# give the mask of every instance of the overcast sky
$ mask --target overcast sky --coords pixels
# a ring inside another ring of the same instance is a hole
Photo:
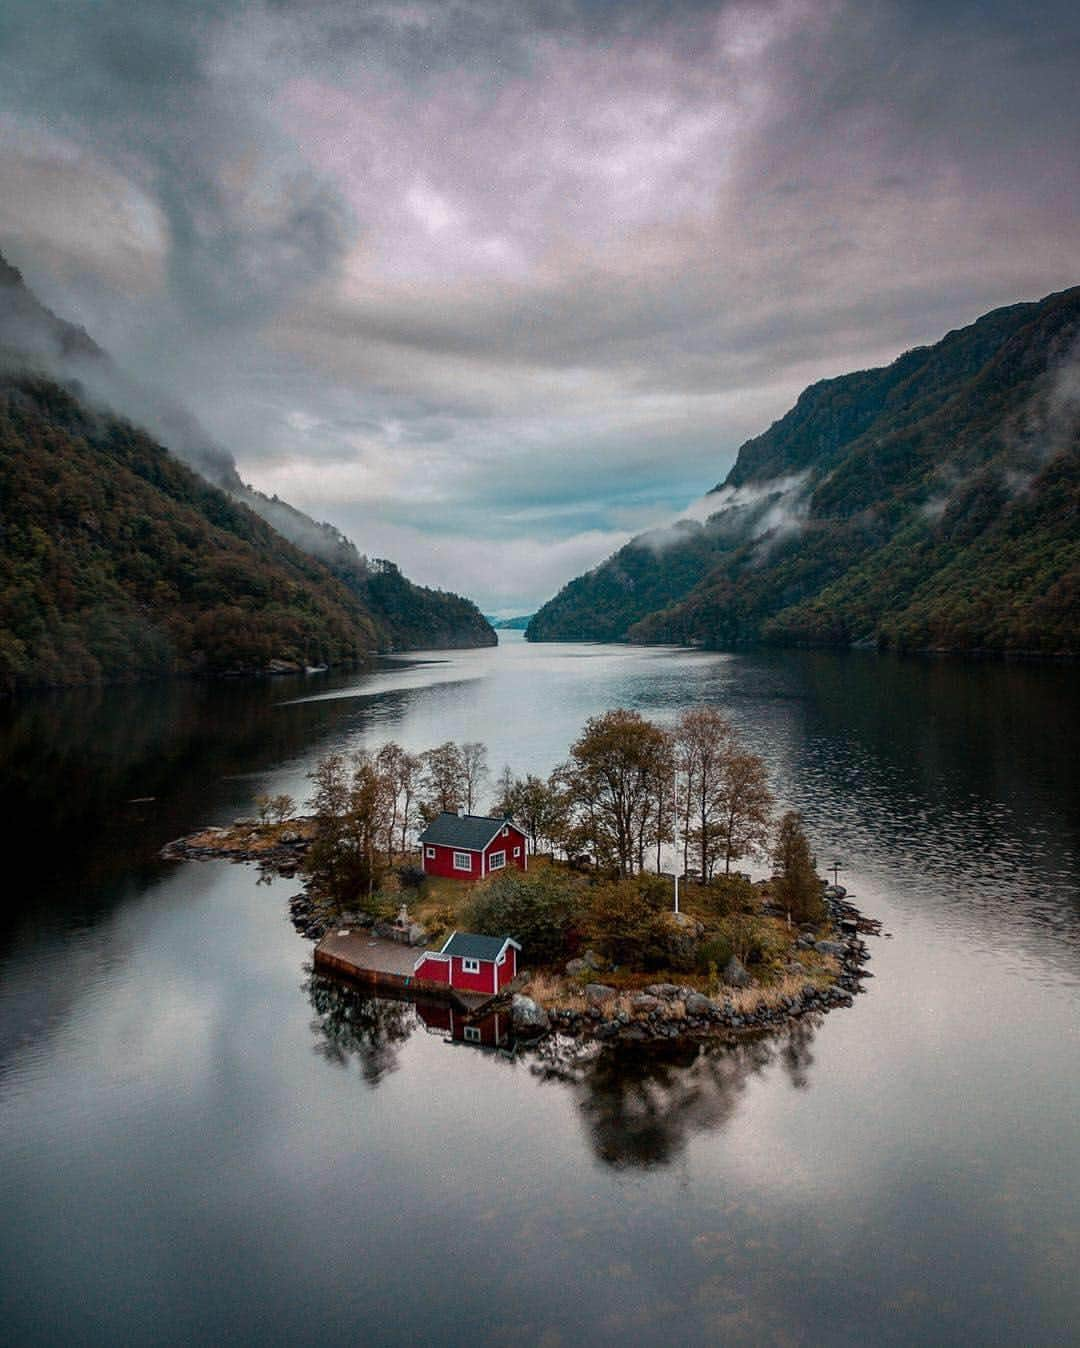
[[[245,478],[342,527],[366,552],[394,557],[414,579],[467,593],[494,613],[527,612],[639,530],[676,514],[723,477],[741,441],[770,424],[811,380],[886,361],[996,306],[1080,283],[1080,5],[1074,0],[786,0],[737,3],[463,0],[278,0],[4,0],[0,14],[0,247],[51,307],[83,324],[127,369],[179,396],[235,455]]]

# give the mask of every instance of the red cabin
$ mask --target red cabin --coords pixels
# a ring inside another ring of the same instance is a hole
[[[423,870],[428,875],[477,881],[508,867],[515,867],[523,871],[527,869],[527,840],[525,834],[509,819],[478,816],[445,812],[434,819],[419,836]]]
[[[418,958],[414,967],[414,978],[431,983],[440,983],[460,991],[494,995],[515,977],[518,969],[517,956],[522,947],[510,937],[496,937],[454,932],[439,951],[426,951]]]

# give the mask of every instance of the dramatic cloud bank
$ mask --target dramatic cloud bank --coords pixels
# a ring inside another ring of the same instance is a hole
[[[749,0],[736,3],[576,0],[267,0],[262,5],[226,0],[8,0],[0,24],[0,246],[50,305],[81,323],[139,379],[162,386],[236,453],[242,475],[347,531],[365,552],[391,554],[417,579],[464,590],[495,611],[525,611],[637,531],[668,519],[723,475],[740,440],[765,428],[811,379],[885,361],[995,306],[1080,282],[1078,150],[1080,12],[1074,3],[914,0]]]

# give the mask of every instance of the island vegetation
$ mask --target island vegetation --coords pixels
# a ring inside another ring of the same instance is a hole
[[[517,990],[541,1013],[574,1025],[655,1023],[662,989],[672,1004],[701,1016],[717,997],[726,997],[732,1013],[750,1025],[795,1005],[810,1007],[831,993],[845,1002],[854,988],[848,950],[836,940],[823,880],[818,875],[800,814],[790,810],[777,817],[763,762],[742,745],[728,720],[712,706],[686,709],[671,728],[659,726],[633,710],[618,708],[588,719],[564,762],[546,778],[504,769],[494,781],[489,813],[512,818],[530,839],[528,870],[508,869],[474,883],[425,875],[413,845],[417,829],[444,811],[478,811],[490,778],[484,744],[448,742],[414,755],[392,741],[375,750],[328,754],[313,771],[309,816],[293,819],[294,802],[287,796],[259,798],[260,820],[194,838],[196,849],[263,860],[305,875],[307,890],[293,902],[294,918],[309,937],[340,926],[386,924],[404,902],[422,939],[438,943],[456,929],[516,939],[529,973]],[[736,865],[749,856],[772,860],[772,875],[755,882]],[[664,872],[665,850],[677,843],[681,888],[676,912],[674,874]]]

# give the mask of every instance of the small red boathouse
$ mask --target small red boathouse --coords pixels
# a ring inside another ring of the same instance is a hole
[[[466,880],[480,880],[507,867],[515,867],[523,871],[527,869],[527,840],[523,831],[509,819],[444,812],[435,818],[419,836],[423,869],[426,874]]]
[[[440,951],[425,951],[415,962],[414,978],[430,983],[440,983],[456,990],[494,995],[517,975],[517,957],[522,947],[510,937],[495,937],[457,932],[453,932]]]

